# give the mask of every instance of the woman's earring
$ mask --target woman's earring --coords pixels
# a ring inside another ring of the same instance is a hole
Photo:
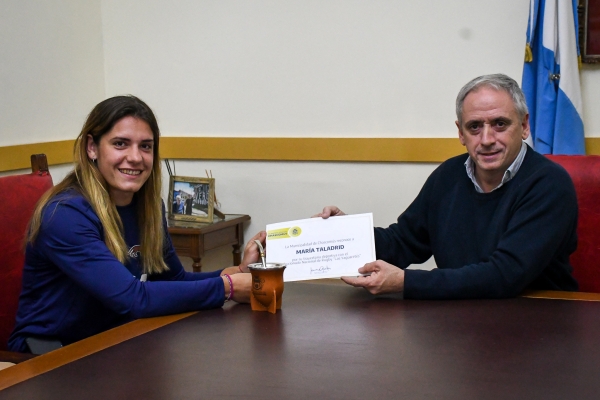
[[[97,163],[97,159],[96,158],[92,158],[91,162],[92,161],[95,165]]]

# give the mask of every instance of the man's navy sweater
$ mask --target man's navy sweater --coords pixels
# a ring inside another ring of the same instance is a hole
[[[525,289],[577,290],[578,286],[572,275],[568,256],[576,250],[577,202],[574,187],[569,175],[563,168],[528,148],[524,161],[515,177],[499,188],[489,193],[478,193],[465,171],[466,154],[452,158],[442,164],[431,174],[418,196],[395,223],[386,228],[375,228],[376,257],[404,269],[411,264],[423,263],[433,255],[438,268],[431,271],[405,269],[404,297],[424,299],[473,298],[496,298],[517,296]]]

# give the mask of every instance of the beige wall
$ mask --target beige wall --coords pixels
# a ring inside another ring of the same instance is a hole
[[[0,8],[0,146],[51,141],[73,137],[80,130],[85,117],[94,105],[105,96],[105,92],[100,1],[86,0],[43,1],[39,0],[1,0]]]
[[[0,49],[9,61],[1,64],[0,116],[0,146],[74,138],[91,107],[106,96],[127,93],[139,95],[155,110],[164,136],[368,137],[455,137],[453,101],[459,88],[469,79],[485,73],[505,72],[520,82],[528,11],[527,0],[452,0],[416,1],[278,0],[232,1],[165,0],[33,1],[0,1]],[[206,168],[212,170],[223,212],[251,214],[247,238],[269,223],[305,217],[334,202],[349,213],[373,211],[376,225],[389,225],[410,202],[436,164],[381,163],[208,161],[177,161],[177,174],[202,177]],[[585,66],[581,73],[586,137],[600,137],[600,113],[594,113],[600,89],[600,68]],[[210,254],[206,261],[215,266],[228,261],[227,250]],[[69,167],[52,168],[55,180],[62,178]],[[165,199],[168,179],[165,175]]]
[[[591,65],[589,64],[583,64],[580,75],[582,92],[583,106],[583,113],[585,136],[589,138],[596,138],[600,137],[600,113],[598,109],[600,105],[600,64]]]
[[[399,1],[293,0],[281,1],[178,1],[134,0],[130,1],[104,0],[102,4],[107,95],[137,93],[156,109],[165,135],[312,136],[448,137],[454,135],[453,102],[458,91],[465,82],[477,75],[502,71],[520,80],[528,7],[524,0],[487,0],[484,8],[478,0],[413,2]]]

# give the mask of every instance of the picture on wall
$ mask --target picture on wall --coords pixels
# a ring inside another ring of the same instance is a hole
[[[582,62],[595,64],[600,63],[600,0],[579,0],[579,4],[578,8],[580,31],[579,32],[579,40]]]
[[[194,222],[212,222],[214,210],[214,194],[215,180],[212,178],[203,178],[176,176],[171,176],[169,188],[169,204],[167,204],[169,219]]]

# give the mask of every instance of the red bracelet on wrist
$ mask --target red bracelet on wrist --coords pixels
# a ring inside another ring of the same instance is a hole
[[[230,276],[231,275],[225,274],[224,275],[228,281],[230,288],[229,293],[225,301],[226,302],[232,299],[234,294],[234,288],[232,280]]]

